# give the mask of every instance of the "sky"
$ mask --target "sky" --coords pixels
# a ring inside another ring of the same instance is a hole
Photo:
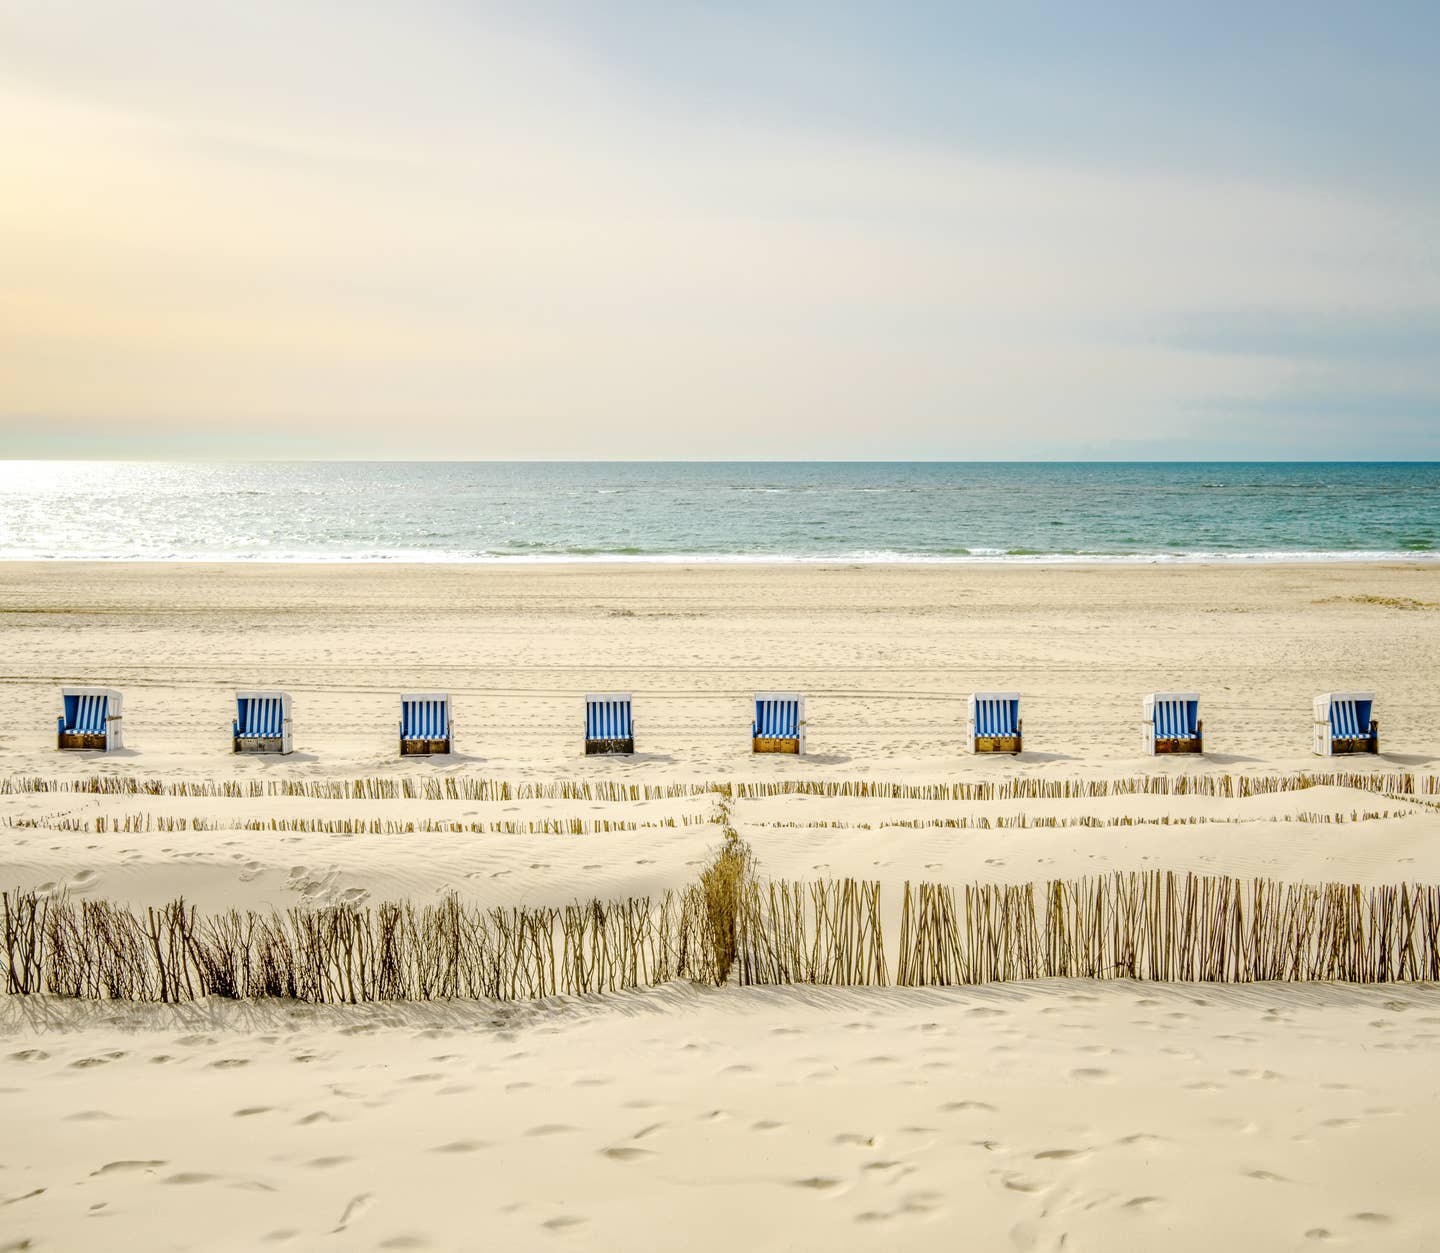
[[[113,458],[1440,459],[1440,5],[1295,3],[770,3],[292,0],[0,0],[0,456]]]

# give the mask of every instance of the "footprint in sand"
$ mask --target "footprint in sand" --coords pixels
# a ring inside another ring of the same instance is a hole
[[[1350,1220],[1368,1225],[1386,1225],[1393,1221],[1390,1215],[1381,1212],[1361,1211],[1350,1216]]]
[[[575,1133],[579,1128],[565,1124],[551,1123],[549,1124],[541,1124],[527,1129],[523,1134],[529,1137],[539,1137]]]
[[[263,1106],[257,1106],[253,1107],[245,1107],[234,1111],[232,1116],[237,1117],[247,1117],[259,1115],[271,1112],[273,1107]]]
[[[1024,1176],[1011,1174],[1005,1176],[1002,1180],[1003,1186],[1008,1190],[1026,1193],[1034,1193],[1042,1190],[1041,1184]]]
[[[940,1108],[941,1112],[960,1112],[965,1111],[988,1112],[996,1112],[996,1107],[981,1101],[969,1100],[945,1103]]]
[[[338,1233],[346,1230],[351,1222],[362,1215],[372,1204],[372,1193],[357,1194],[347,1204],[333,1233]]]
[[[840,1186],[841,1181],[834,1178],[818,1176],[814,1176],[791,1181],[793,1186],[810,1190],[821,1191],[827,1191],[832,1190]]]
[[[9,1055],[10,1060],[25,1061],[47,1061],[50,1055],[43,1050],[31,1048],[18,1051]]]
[[[340,1155],[335,1156],[323,1156],[312,1159],[305,1163],[308,1167],[316,1169],[329,1169],[346,1164],[352,1161],[351,1157]]]
[[[545,1221],[541,1225],[548,1230],[559,1232],[571,1229],[584,1224],[587,1220],[582,1217],[571,1215],[562,1215]]]
[[[1163,1203],[1160,1197],[1148,1195],[1144,1195],[1131,1198],[1124,1203],[1124,1208],[1131,1209],[1146,1209]]]
[[[875,1148],[877,1142],[875,1136],[865,1136],[854,1133],[843,1133],[833,1137],[832,1144],[861,1148]]]
[[[489,1147],[489,1142],[474,1140],[460,1140],[433,1147],[430,1151],[437,1153],[453,1154],[474,1152]]]
[[[1086,1149],[1046,1149],[1034,1154],[1034,1160],[1069,1160],[1088,1156],[1090,1151]]]
[[[655,1155],[652,1151],[643,1149],[625,1146],[618,1146],[601,1149],[601,1155],[615,1161],[622,1162],[629,1162],[636,1161]]]
[[[91,1172],[92,1177],[118,1173],[129,1173],[139,1171],[154,1171],[169,1164],[164,1160],[120,1160],[107,1163],[95,1171]]]
[[[769,1132],[782,1128],[785,1124],[781,1122],[772,1120],[761,1120],[752,1124],[751,1130],[763,1132]]]
[[[1105,1082],[1111,1078],[1110,1072],[1102,1068],[1086,1067],[1072,1069],[1069,1073],[1070,1078],[1090,1082]]]
[[[168,1177],[162,1181],[166,1184],[181,1185],[192,1185],[213,1182],[219,1179],[217,1175],[201,1172],[181,1172]]]

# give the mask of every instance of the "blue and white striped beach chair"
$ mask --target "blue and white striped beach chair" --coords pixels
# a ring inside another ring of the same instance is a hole
[[[1378,722],[1373,718],[1374,693],[1325,693],[1314,698],[1314,750],[1317,755],[1326,756],[1356,753],[1379,753]]]
[[[114,751],[122,748],[122,693],[112,689],[95,687],[63,687],[61,691],[63,712],[58,721],[57,748],[64,750]]]
[[[1022,727],[1019,709],[1020,695],[1014,692],[976,692],[970,697],[968,735],[973,753],[1006,753],[1019,754],[1022,750]]]
[[[291,700],[287,693],[276,691],[236,691],[237,714],[232,724],[233,753],[269,753],[288,754],[293,751],[291,708]]]
[[[795,693],[757,693],[755,697],[755,715],[752,727],[752,748],[755,753],[803,754],[805,747],[805,730],[804,697]]]
[[[401,697],[400,755],[450,754],[454,728],[451,718],[450,698],[448,694],[406,694]]]
[[[634,754],[633,701],[630,693],[612,693],[608,694],[587,694],[585,698],[585,755],[618,754]]]
[[[1199,695],[1192,693],[1153,693],[1144,698],[1143,730],[1147,752],[1152,755],[1167,754],[1198,754],[1203,752],[1203,724],[1199,717]]]

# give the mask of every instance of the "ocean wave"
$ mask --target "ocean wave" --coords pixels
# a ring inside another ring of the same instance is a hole
[[[798,554],[749,552],[652,552],[640,549],[589,550],[579,549],[538,553],[457,552],[426,549],[369,550],[352,552],[287,551],[204,553],[163,550],[123,553],[110,551],[68,552],[0,549],[0,562],[89,562],[111,564],[206,564],[479,565],[650,564],[819,565],[852,564],[997,565],[1296,564],[1440,563],[1440,550],[1422,549],[1355,551],[1262,550],[1250,552],[1176,551],[1111,553],[981,549],[939,552],[872,550]]]

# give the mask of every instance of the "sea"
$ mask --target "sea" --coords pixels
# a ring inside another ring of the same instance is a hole
[[[1031,563],[1435,559],[1440,553],[1440,463],[1277,463],[321,462],[209,463],[0,461],[0,560],[288,561],[293,562],[689,562],[712,561]]]

